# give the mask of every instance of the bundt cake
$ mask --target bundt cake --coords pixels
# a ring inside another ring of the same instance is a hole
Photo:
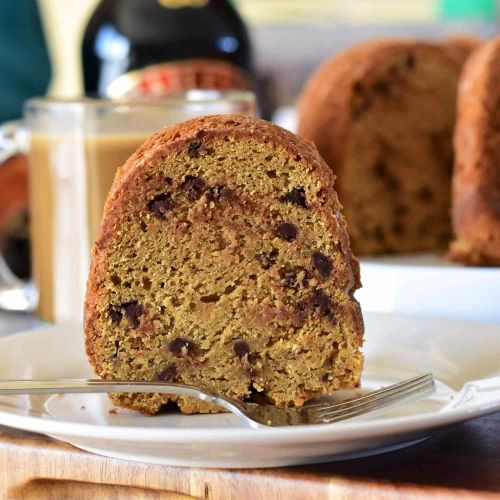
[[[298,134],[314,142],[320,153],[337,176],[336,188],[343,207],[353,251],[357,254],[398,253],[424,251],[447,247],[451,236],[450,209],[451,176],[453,164],[452,135],[455,119],[456,91],[462,62],[443,45],[406,40],[378,40],[361,44],[327,62],[313,75],[305,87],[299,101],[299,119]]]
[[[452,216],[455,239],[451,244],[450,255],[452,259],[470,265],[500,265],[500,37],[496,37],[475,50],[467,61],[459,83],[457,121],[454,138],[455,160],[452,195]]]
[[[300,406],[311,397],[359,385],[362,362],[363,323],[359,305],[352,295],[360,285],[357,260],[352,255],[331,172],[312,145],[271,123],[238,115],[202,117],[169,127],[149,139],[118,172],[106,203],[98,240],[94,247],[86,301],[85,328],[87,354],[97,374],[106,379],[160,380],[191,384],[237,398],[284,406]],[[167,401],[175,402],[184,413],[218,411],[213,407],[188,397],[153,394],[111,395],[115,404],[155,415]]]
[[[449,49],[453,55],[457,58],[460,63],[463,64],[472,52],[483,43],[483,40],[471,34],[457,34],[459,35],[448,36],[443,42],[445,47]]]

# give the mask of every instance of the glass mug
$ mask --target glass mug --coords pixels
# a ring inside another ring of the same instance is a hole
[[[255,115],[255,97],[250,91],[231,91],[193,90],[161,100],[135,101],[112,101],[87,99],[71,101],[47,99],[34,99],[26,102],[22,123],[6,124],[0,132],[0,163],[19,153],[27,154],[29,167],[29,204],[33,282],[23,282],[15,277],[0,254],[0,309],[27,311],[36,309],[40,318],[51,323],[82,319],[86,280],[90,262],[90,250],[97,235],[104,204],[116,171],[147,138],[164,126],[202,115],[235,113]]]

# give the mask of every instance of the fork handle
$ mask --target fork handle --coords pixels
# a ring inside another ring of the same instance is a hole
[[[59,380],[10,380],[0,381],[0,395],[54,394],[77,393],[110,393],[147,392],[190,396],[202,401],[220,406],[232,412],[243,410],[238,400],[199,389],[189,385],[160,382],[116,380],[110,381],[95,379],[61,379]]]

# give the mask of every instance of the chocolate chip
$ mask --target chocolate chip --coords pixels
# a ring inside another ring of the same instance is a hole
[[[298,231],[295,225],[287,222],[283,222],[277,225],[276,233],[279,237],[289,242],[294,241],[297,237]]]
[[[274,249],[270,251],[272,252],[258,254],[257,253],[256,258],[260,263],[263,268],[267,270],[275,264],[278,254],[278,250]]]
[[[114,348],[113,358],[117,358],[118,356],[119,351],[120,347],[120,341],[116,340],[115,341],[114,346],[115,350]]]
[[[190,143],[187,150],[188,155],[192,158],[196,158],[199,157],[204,148],[203,149],[203,144],[199,141],[195,141],[191,143]]]
[[[375,83],[373,89],[374,87],[375,92],[376,92],[383,95],[388,95],[390,92],[390,86],[388,82],[383,80]]]
[[[240,359],[244,359],[250,363],[253,363],[255,360],[255,355],[251,353],[250,345],[245,341],[239,340],[233,344],[233,349],[235,353]]]
[[[400,235],[404,234],[405,230],[405,225],[400,222],[395,222],[392,227],[393,234]]]
[[[414,56],[410,54],[410,55],[407,56],[406,61],[406,65],[408,69],[412,69],[414,68],[416,63],[415,58]]]
[[[171,353],[178,357],[189,357],[197,355],[197,348],[195,343],[191,340],[184,337],[179,337],[169,343],[169,349]]]
[[[289,268],[288,270],[283,268],[279,270],[279,274],[282,279],[282,286],[286,288],[296,289],[300,286],[301,282],[299,277],[301,274],[303,275],[302,284],[307,287],[309,276],[307,270],[298,266],[297,268],[290,270]]]
[[[358,80],[354,82],[353,87],[354,92],[360,94],[358,93],[363,93],[364,89],[364,83]]]
[[[239,358],[243,358],[244,356],[249,354],[251,352],[249,344],[245,341],[241,340],[237,341],[233,344],[233,349],[235,353]]]
[[[174,381],[177,375],[177,366],[173,363],[172,363],[162,370],[157,374],[157,378],[161,381],[170,382]]]
[[[329,375],[330,375],[329,373],[325,373],[321,378],[324,383],[325,381],[325,383],[329,381]]]
[[[319,289],[314,291],[310,294],[303,300],[296,304],[297,311],[304,313],[310,310],[316,311],[322,316],[327,316],[334,320],[335,316],[332,310],[332,305],[331,300],[327,293],[323,289]]]
[[[147,206],[149,211],[157,218],[162,220],[166,220],[166,213],[174,208],[175,204],[171,197],[171,193],[166,193],[158,196],[149,202]]]
[[[114,324],[119,324],[122,318],[122,313],[119,309],[114,306],[109,306],[108,310],[108,314],[111,320]]]
[[[216,201],[228,199],[231,197],[231,190],[224,186],[214,186],[207,189],[206,194],[208,201]]]
[[[314,267],[320,275],[322,279],[328,278],[331,273],[333,266],[331,261],[329,257],[320,252],[314,252],[312,256],[312,262]]]
[[[400,182],[397,178],[392,175],[388,175],[385,181],[385,184],[388,190],[394,192],[395,192],[399,191],[400,187]]]
[[[375,172],[378,177],[382,179],[387,189],[391,191],[398,191],[400,187],[400,183],[398,179],[389,171],[387,164],[383,161],[378,161],[373,167]]]
[[[281,201],[287,202],[304,208],[307,208],[306,196],[304,188],[294,188],[288,193],[281,197]]]
[[[185,194],[188,199],[194,201],[200,198],[203,193],[205,189],[205,181],[201,177],[188,175],[185,178],[181,188]]]
[[[297,303],[295,307],[301,313],[303,313],[307,311],[308,307],[308,301],[306,300],[302,300]]]
[[[398,217],[406,215],[408,212],[408,208],[406,205],[402,204],[397,204],[394,210],[395,215]]]
[[[378,161],[374,166],[374,168],[376,175],[382,178],[386,177],[388,173],[387,164],[383,161]]]
[[[361,100],[357,105],[353,107],[353,115],[354,119],[356,119],[360,118],[362,114],[370,108],[372,104],[370,97],[366,95]]]
[[[269,396],[264,392],[260,392],[255,388],[253,384],[249,386],[250,394],[244,398],[244,401],[251,402],[262,405],[268,405],[273,403]],[[262,389],[259,390],[262,391]]]
[[[131,327],[135,329],[139,326],[140,322],[139,318],[143,314],[144,310],[143,306],[137,301],[132,301],[127,303],[122,304],[122,309],[123,309]]]
[[[328,316],[332,315],[331,308],[331,302],[330,298],[324,290],[320,289],[312,292],[309,298],[309,303],[312,308],[316,308],[320,314]]]
[[[432,201],[434,198],[434,194],[431,188],[427,186],[425,186],[418,190],[417,194],[417,198],[422,201],[427,202]]]
[[[294,289],[298,287],[297,278],[296,274],[294,273],[287,273],[283,279],[282,281],[283,287],[287,288],[291,288]]]

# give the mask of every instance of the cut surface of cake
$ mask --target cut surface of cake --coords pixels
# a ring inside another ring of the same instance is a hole
[[[475,50],[466,63],[460,81],[458,97],[458,113],[454,139],[455,157],[452,198],[452,216],[455,239],[451,244],[450,255],[452,259],[470,265],[489,265],[500,266],[500,37],[496,37]]]
[[[94,248],[85,308],[86,353],[97,374],[106,379],[158,380],[190,384],[233,397],[282,406],[299,406],[311,398],[337,389],[359,387],[362,362],[363,323],[359,305],[352,294],[360,285],[358,264],[351,252],[341,208],[333,187],[334,176],[311,144],[269,122],[237,115],[202,117],[167,128],[151,138],[119,170],[107,200],[99,236]],[[113,403],[153,415],[171,400],[185,413],[218,411],[217,408],[187,397],[155,394],[112,394]]]
[[[347,222],[353,252],[360,255],[414,252],[446,248],[451,235],[450,210],[451,175],[453,163],[452,136],[455,119],[456,91],[462,62],[444,45],[405,40],[379,40],[361,44],[325,63],[309,80],[300,98],[298,134],[314,142],[320,153],[337,176],[336,187]]]

